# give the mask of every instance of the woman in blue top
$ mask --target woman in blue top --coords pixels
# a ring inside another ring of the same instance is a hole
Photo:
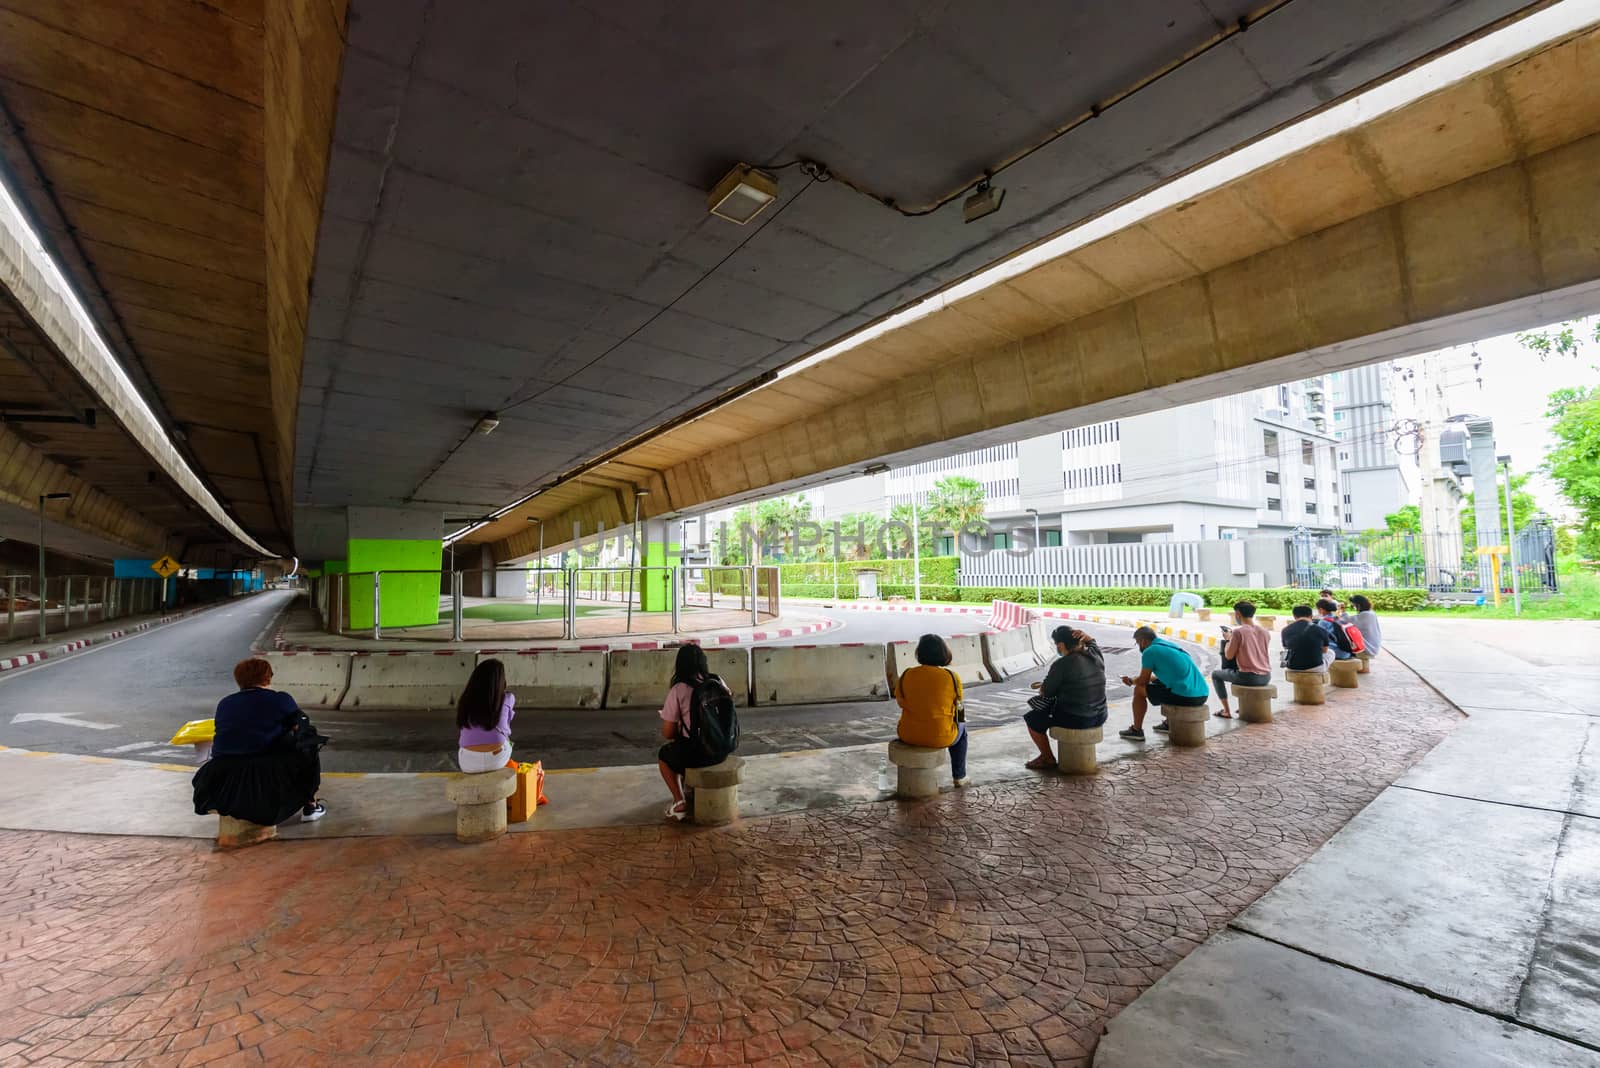
[[[1209,699],[1208,683],[1190,656],[1178,646],[1158,637],[1152,628],[1143,625],[1134,632],[1134,639],[1141,652],[1141,672],[1137,679],[1123,675],[1121,682],[1134,688],[1132,704],[1133,726],[1118,732],[1121,738],[1142,742],[1146,738],[1142,726],[1148,705],[1188,707],[1206,706]],[[1158,732],[1167,732],[1168,724],[1164,718],[1154,729]]]
[[[515,696],[507,691],[504,663],[492,658],[478,664],[466,684],[458,703],[456,719],[459,733],[458,763],[463,773],[483,773],[506,767],[512,757],[511,724],[514,717]]]

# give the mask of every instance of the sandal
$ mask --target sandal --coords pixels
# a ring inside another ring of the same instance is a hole
[[[1057,761],[1052,758],[1047,758],[1041,755],[1029,761],[1024,765],[1026,769],[1036,771],[1055,770],[1058,766]]]
[[[1213,713],[1213,717],[1225,720],[1235,718],[1231,712],[1219,711]]]
[[[681,822],[687,818],[687,805],[685,801],[676,801],[666,811],[666,816],[670,819]]]

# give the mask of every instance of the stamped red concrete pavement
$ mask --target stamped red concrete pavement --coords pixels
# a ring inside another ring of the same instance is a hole
[[[1056,776],[965,790],[925,804],[839,807],[708,831],[679,826],[517,835],[483,848],[421,838],[276,843],[223,855],[198,842],[0,833],[0,1064],[655,1065],[1085,1064],[1107,1019],[1301,861],[1450,730],[1460,716],[1388,657],[1358,691],[1332,691],[1325,707],[1290,707],[1278,723],[1237,730],[1199,750],[1164,749],[1077,781]]]

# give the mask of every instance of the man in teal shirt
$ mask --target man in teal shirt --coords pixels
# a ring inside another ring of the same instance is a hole
[[[1134,639],[1141,651],[1141,672],[1137,679],[1123,675],[1121,682],[1134,688],[1132,705],[1133,726],[1118,733],[1123,739],[1145,741],[1143,722],[1149,705],[1189,707],[1206,706],[1209,698],[1209,690],[1205,679],[1192,659],[1182,648],[1157,636],[1152,628],[1143,625],[1134,632]],[[1165,733],[1169,726],[1164,718],[1153,730]]]

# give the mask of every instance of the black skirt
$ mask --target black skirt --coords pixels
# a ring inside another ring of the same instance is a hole
[[[320,786],[320,759],[316,748],[288,749],[247,756],[216,756],[198,769],[193,779],[195,812],[198,816],[212,812],[264,826],[276,825],[290,818],[315,797]]]

